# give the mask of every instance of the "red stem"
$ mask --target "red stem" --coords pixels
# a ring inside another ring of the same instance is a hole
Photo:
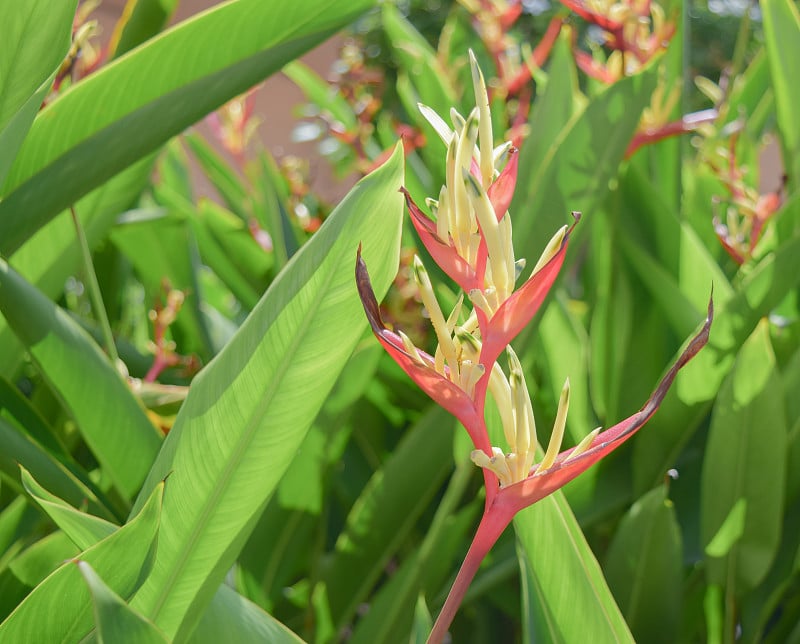
[[[441,644],[462,602],[467,590],[484,558],[513,518],[514,512],[506,507],[500,507],[493,505],[485,511],[478,528],[476,534],[440,613],[427,640],[427,644]]]

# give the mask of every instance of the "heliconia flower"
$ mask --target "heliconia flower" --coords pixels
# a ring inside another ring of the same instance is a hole
[[[513,400],[515,421],[523,418],[523,425],[533,430],[528,440],[515,436],[511,452],[505,454],[498,448],[473,452],[472,459],[479,466],[492,469],[498,475],[499,487],[495,491],[487,490],[486,506],[475,537],[430,635],[427,644],[436,644],[442,641],[471,581],[485,556],[517,513],[561,488],[632,437],[656,412],[680,369],[700,351],[707,342],[713,317],[713,303],[710,299],[706,321],[662,379],[643,407],[633,415],[601,433],[597,429],[587,435],[579,445],[559,453],[568,403],[568,383],[562,391],[556,423],[548,449],[542,462],[525,472],[535,447],[535,429],[529,407],[518,400]],[[508,462],[523,464],[524,475],[513,472]],[[512,380],[522,374],[517,362],[511,366]],[[516,357],[510,357],[510,363],[515,363]],[[518,385],[524,387],[524,378]]]
[[[676,30],[674,21],[668,20],[662,7],[657,3],[650,0],[627,0],[620,2],[609,0],[561,0],[563,4],[586,20],[602,28],[604,32],[604,44],[614,50],[604,65],[580,50],[575,51],[576,63],[586,73],[606,83],[612,83],[634,73],[666,47]]]
[[[425,393],[462,423],[476,446],[488,448],[489,444],[483,419],[472,398],[475,382],[482,374],[482,367],[473,362],[472,382],[462,382],[453,382],[451,366],[438,364],[436,358],[413,345],[408,337],[400,332],[393,332],[386,327],[381,317],[378,303],[373,291],[366,265],[361,256],[361,250],[359,246],[355,272],[357,288],[368,320],[377,339],[397,363]]]
[[[419,348],[401,331],[386,328],[359,248],[355,271],[358,291],[373,333],[391,356],[422,390],[463,424],[475,448],[470,457],[482,470],[486,487],[485,510],[475,538],[428,641],[434,643],[442,640],[479,564],[516,513],[565,485],[632,436],[656,411],[680,368],[706,344],[713,313],[711,301],[705,325],[670,369],[640,412],[601,433],[599,427],[573,448],[560,452],[569,404],[569,380],[564,385],[549,446],[540,462],[536,464],[537,436],[533,409],[521,365],[510,343],[537,312],[563,266],[570,234],[580,217],[576,212],[573,227],[563,226],[549,241],[528,278],[516,286],[526,262],[515,258],[509,209],[517,174],[517,153],[507,144],[494,148],[486,85],[474,57],[470,55],[476,107],[466,118],[451,110],[452,129],[428,107],[419,107],[446,145],[445,183],[437,200],[428,199],[433,217],[425,215],[405,189],[401,188],[419,237],[433,258],[464,291],[449,316],[442,311],[425,268],[417,256],[414,260],[413,276],[438,343],[433,355]],[[484,415],[487,395],[493,396],[503,427],[507,449],[491,446]],[[505,349],[508,357],[508,377],[496,361]]]

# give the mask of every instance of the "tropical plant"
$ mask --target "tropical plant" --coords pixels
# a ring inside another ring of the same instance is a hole
[[[800,302],[800,133],[796,119],[800,16],[790,0],[762,0],[763,46],[743,25],[724,77],[687,84],[689,20],[684,3],[564,1],[541,25],[515,0],[465,0],[447,7],[433,46],[394,4],[359,0],[231,0],[168,28],[175,0],[131,0],[107,45],[99,47],[89,1],[1,2],[0,8],[0,285],[0,641],[384,642],[425,641],[549,641],[778,642],[800,639],[800,407]],[[362,177],[332,210],[308,188],[301,163],[276,159],[256,141],[251,88],[280,69],[300,87],[339,175]],[[296,59],[360,18],[330,84]],[[387,44],[375,66],[356,38],[366,24]],[[197,166],[219,198],[198,199],[191,166]],[[210,113],[214,142],[186,128]],[[766,154],[780,158],[780,169],[769,171]]]

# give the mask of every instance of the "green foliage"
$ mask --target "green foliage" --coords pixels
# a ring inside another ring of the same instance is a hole
[[[97,70],[81,66],[75,0],[0,3],[0,553],[0,641],[215,642],[422,642],[431,630],[484,510],[484,497],[465,431],[410,381],[370,335],[353,273],[359,246],[385,319],[427,350],[435,339],[410,283],[410,249],[416,246],[432,272],[441,303],[455,304],[455,287],[433,264],[403,215],[402,185],[421,206],[444,182],[446,146],[416,106],[419,101],[448,119],[451,106],[467,116],[474,104],[466,49],[473,48],[490,86],[495,145],[511,137],[519,147],[519,179],[510,208],[517,254],[531,267],[552,234],[581,210],[560,277],[541,311],[514,342],[532,393],[540,443],[547,443],[564,379],[572,381],[567,446],[636,412],[701,321],[712,289],[716,313],[708,344],[679,375],[657,413],[633,440],[573,482],[518,514],[480,567],[451,628],[456,641],[619,642],[795,642],[800,618],[800,240],[800,131],[797,119],[800,16],[791,0],[763,0],[763,29],[744,23],[733,52],[732,75],[713,94],[715,114],[679,137],[660,139],[659,128],[681,116],[681,105],[708,105],[686,77],[689,62],[701,61],[707,75],[715,55],[688,14],[666,8],[665,20],[678,30],[667,48],[610,83],[586,76],[585,21],[558,4],[544,16],[502,17],[472,3],[446,3],[420,23],[399,4],[357,0],[230,0],[168,29],[175,0],[131,1]],[[320,126],[336,174],[355,184],[333,209],[304,182],[302,162],[291,166],[256,144],[236,149],[226,134],[247,140],[248,97],[231,104],[247,114],[242,124],[217,113],[223,148],[188,127],[281,68],[313,106],[303,113]],[[346,49],[333,84],[297,58],[363,15],[382,51]],[[530,55],[553,17],[570,17],[539,65]],[[502,437],[497,406],[490,400],[486,417],[493,436]],[[197,174],[216,192],[213,199],[198,197]],[[590,54],[600,67],[609,57],[599,44]],[[88,242],[82,251],[70,206]]]

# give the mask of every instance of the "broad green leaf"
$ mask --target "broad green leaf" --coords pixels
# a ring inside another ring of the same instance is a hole
[[[33,588],[54,571],[67,559],[77,555],[80,551],[65,533],[57,531],[44,536],[23,551],[9,563],[9,568],[19,580],[29,588]]]
[[[800,496],[800,401],[796,394],[800,387],[800,346],[795,352],[782,371],[781,378],[784,388],[784,396],[786,412],[788,434],[787,439],[787,476],[786,495],[787,503],[795,502]]]
[[[229,163],[203,138],[195,133],[188,133],[182,138],[190,149],[195,158],[228,209],[246,222],[248,218],[249,197],[247,188]]]
[[[130,262],[145,287],[148,306],[158,298],[163,302],[164,296],[163,284],[166,279],[171,288],[183,291],[186,297],[179,313],[170,329],[177,344],[176,351],[185,355],[194,352],[208,358],[211,354],[211,344],[201,311],[201,292],[197,278],[198,260],[197,251],[189,222],[186,217],[171,213],[165,216],[144,221],[131,222],[116,226],[109,235],[114,244]]]
[[[594,264],[595,292],[589,329],[590,351],[590,384],[593,403],[599,417],[605,423],[615,422],[620,416],[622,388],[626,365],[630,355],[634,331],[634,308],[633,291],[630,278],[620,265],[614,226],[608,217],[598,217],[587,223],[591,228],[591,245]]]
[[[535,177],[547,163],[559,136],[565,130],[581,104],[579,97],[577,74],[573,57],[571,40],[566,32],[557,39],[551,54],[547,75],[548,81],[543,92],[533,104],[529,120],[530,134],[525,139],[521,147],[519,159],[519,179],[516,192],[521,192],[525,183],[524,179]],[[528,213],[527,202],[531,193],[526,192],[525,197],[517,196],[512,215],[516,213],[515,223],[518,218],[535,216]]]
[[[20,146],[53,81],[56,71],[67,54],[70,46],[73,20],[78,0],[34,0],[23,2],[3,0],[0,10],[3,17],[0,23],[0,43],[3,43],[4,54],[0,62],[0,184],[1,186]]]
[[[199,204],[198,209],[191,221],[193,231],[203,260],[217,275],[247,310],[251,310],[258,302],[261,291],[243,270],[242,260],[245,267],[262,269],[261,282],[266,283],[267,256],[249,234],[240,219],[214,202],[204,200]],[[235,255],[232,249],[237,249],[240,257]]]
[[[0,553],[0,569],[4,569],[10,556],[16,555],[13,545],[18,538],[30,531],[32,521],[38,513],[21,494],[7,504],[0,513]]]
[[[98,644],[112,644],[118,642],[135,642],[139,644],[166,644],[167,638],[158,630],[156,626],[137,613],[116,593],[110,588],[106,584],[87,562],[78,560],[76,564],[89,589],[94,612],[95,633]]]
[[[64,212],[36,232],[9,260],[14,269],[51,299],[58,299],[64,291],[65,276],[78,274],[81,263],[74,224],[68,212]],[[153,159],[149,157],[138,162],[79,201],[75,207],[88,241],[90,248],[94,248],[106,235],[120,212],[130,207],[133,201],[146,186]],[[0,355],[4,356],[11,373],[21,360],[24,350],[4,319],[0,317]]]
[[[256,219],[269,234],[272,242],[272,252],[275,264],[274,272],[281,270],[298,249],[300,245],[297,231],[290,218],[288,200],[288,192],[285,185],[285,181],[272,155],[266,150],[262,150],[259,155],[259,163],[253,166],[255,170],[251,178],[251,184],[255,184],[260,190],[260,198],[254,201],[254,211]]]
[[[421,129],[429,143],[419,151],[431,172],[443,177],[445,152],[438,135],[418,109],[418,103],[424,103],[445,120],[449,120],[450,109],[457,106],[457,94],[452,84],[450,74],[426,40],[392,3],[384,3],[382,9],[382,25],[399,69],[396,90],[405,110],[412,123]],[[467,87],[464,92],[467,104],[474,106],[471,88]]]
[[[333,119],[344,127],[345,131],[351,131],[357,127],[358,121],[352,105],[348,101],[336,88],[322,78],[312,69],[300,61],[289,62],[281,71],[300,88],[308,101],[313,103],[330,115]]]
[[[714,284],[716,300],[720,305],[732,295],[732,288],[728,279],[707,247],[709,243],[715,251],[720,245],[713,233],[711,217],[707,207],[699,210],[706,216],[703,227],[709,231],[708,237],[702,237],[684,220],[679,217],[678,211],[669,209],[665,203],[657,198],[657,186],[632,164],[620,179],[621,199],[619,210],[622,215],[617,233],[625,242],[634,240],[638,250],[653,256],[660,265],[659,271],[668,271],[699,315],[705,311],[711,284]],[[669,301],[659,289],[658,278],[651,278],[647,267],[642,267],[637,263],[639,277],[652,292],[654,298]],[[696,325],[696,316],[689,326],[677,331],[679,337],[685,337]],[[681,316],[668,312],[670,307],[663,305],[664,315]],[[623,247],[629,256],[628,248],[626,243]]]
[[[800,544],[800,502],[787,505],[784,516],[780,547],[769,574],[759,586],[745,596],[742,602],[740,611],[742,630],[742,641],[748,642],[765,641],[767,632],[774,642],[780,641],[781,628],[775,617],[783,612],[793,624],[797,623],[796,616],[790,611],[781,610],[797,593],[793,593],[792,586],[798,576],[798,544]]]
[[[608,583],[636,641],[669,644],[678,640],[683,580],[682,541],[674,506],[667,496],[666,485],[661,485],[637,500],[621,520],[609,547],[604,568]]]
[[[13,418],[33,440],[37,441],[42,447],[59,456],[67,456],[68,451],[61,438],[45,420],[27,397],[23,395],[21,391],[4,377],[0,375],[0,412],[3,416]]]
[[[764,39],[775,98],[776,116],[782,144],[783,158],[790,184],[796,188],[800,186],[800,126],[797,119],[797,106],[800,102],[800,87],[797,82],[800,72],[800,14],[796,4],[790,0],[765,0],[761,5],[764,28]]]
[[[449,75],[433,49],[424,38],[393,4],[386,3],[382,9],[383,27],[399,66],[410,77],[420,99],[444,119],[449,118],[449,109],[456,106],[457,95],[451,84]],[[416,109],[408,115],[413,119],[422,123],[423,119]],[[436,139],[429,139],[437,146]]]
[[[701,527],[703,543],[708,544],[707,553],[708,575],[710,582],[727,586],[738,596],[759,584],[767,573],[779,546],[785,486],[786,466],[785,454],[787,433],[783,404],[782,388],[769,338],[769,323],[764,319],[742,347],[731,372],[723,383],[715,404],[703,467],[701,509]],[[728,532],[734,537],[729,549],[716,551],[711,547],[724,525],[730,526]]]
[[[317,560],[321,553],[321,544],[316,540],[320,529],[319,517],[304,511],[284,508],[275,494],[260,517],[237,561],[236,589],[269,612],[275,610],[283,603],[292,601],[293,597],[287,597],[285,589],[307,574],[312,560]],[[269,552],[271,556],[264,558],[264,552]]]
[[[546,147],[526,152],[534,162],[521,167],[515,193],[510,212],[515,215],[515,245],[520,255],[535,263],[537,250],[543,248],[555,231],[567,222],[571,211],[580,211],[590,217],[605,200],[609,182],[615,177],[629,142],[638,124],[641,112],[648,103],[658,77],[658,67],[653,64],[642,72],[619,81],[591,100],[586,107],[573,115],[555,138],[544,136],[540,143]],[[530,122],[532,130],[551,127],[549,123],[537,123],[534,119],[539,112],[535,109]]]
[[[127,0],[125,9],[122,16],[116,26],[109,45],[109,50],[115,58],[120,56],[161,31],[174,13],[179,0]]]
[[[397,191],[402,182],[402,148],[398,146],[390,161],[357,184],[311,240],[290,260],[231,342],[196,379],[144,487],[143,494],[169,473],[171,490],[167,497],[155,569],[132,604],[171,637],[186,640],[238,553],[365,328],[367,324],[355,285],[354,270],[357,248],[361,242],[377,294],[383,296],[397,269],[403,197]]]
[[[373,4],[373,0],[302,0],[270,4],[259,0],[233,0],[219,5],[180,24],[78,83],[39,114],[8,176],[4,191],[6,197],[0,204],[0,255],[8,256],[56,214],[217,107],[279,69],[284,64],[313,47]]]
[[[725,378],[733,366],[736,354],[761,319],[769,314],[800,281],[800,235],[795,235],[775,251],[762,259],[742,281],[737,292],[726,302],[717,308],[709,343],[679,374],[656,415],[649,422],[648,430],[642,433],[634,444],[633,474],[636,490],[648,489],[662,480],[665,472],[672,467],[684,446],[705,417]]]
[[[0,445],[4,446],[0,454],[0,470],[11,480],[17,480],[20,464],[35,473],[38,478],[49,487],[58,491],[61,496],[76,505],[86,504],[90,510],[107,518],[114,518],[109,503],[104,499],[87,483],[89,477],[83,472],[83,481],[75,472],[80,472],[80,466],[70,457],[61,456],[43,447],[16,424],[0,417]]]
[[[567,440],[569,444],[578,444],[597,424],[593,413],[589,396],[589,381],[588,364],[589,340],[585,331],[580,324],[571,303],[559,292],[551,305],[547,308],[542,316],[538,331],[541,342],[537,349],[544,361],[548,373],[543,380],[550,389],[550,400],[557,400],[566,378],[570,379],[570,413],[567,419]],[[532,364],[534,360],[530,360],[522,364]]]
[[[23,279],[0,259],[0,309],[11,327],[27,348],[54,389],[60,395],[75,419],[81,433],[108,475],[125,498],[131,498],[138,490],[160,447],[161,439],[122,378],[99,348],[73,319]]]
[[[419,634],[422,627],[426,625],[423,642],[432,628],[430,617],[421,624],[417,623],[420,599],[424,596],[436,601],[447,590],[444,586],[451,580],[458,561],[467,550],[467,544],[475,525],[476,518],[482,507],[481,499],[476,499],[466,506],[456,511],[466,488],[474,474],[474,465],[468,459],[460,461],[436,510],[435,514],[420,546],[407,558],[373,597],[370,602],[371,610],[357,622],[351,641],[355,644],[368,644],[372,642],[404,642],[410,630]]]
[[[0,626],[0,640],[12,642],[50,642],[78,641],[93,628],[89,592],[75,564],[70,561],[61,566],[38,585]],[[80,559],[89,563],[114,591],[122,597],[129,597],[140,584],[150,565],[154,542],[158,529],[164,485],[158,484],[139,514],[120,529],[79,555]]]
[[[453,436],[453,419],[439,407],[431,407],[393,452],[383,467],[375,473],[350,512],[344,529],[337,540],[334,550],[325,566],[322,579],[327,599],[324,610],[333,620],[335,634],[352,620],[359,604],[365,601],[389,559],[425,508],[452,466],[450,459]]]
[[[272,644],[302,644],[302,640],[288,628],[247,599],[239,595],[227,585],[220,585],[211,603],[204,613],[197,628],[190,638],[190,644],[218,644],[222,642],[268,642]]]
[[[519,562],[521,571],[524,641],[566,642],[581,642],[590,632],[592,642],[599,644],[607,642],[633,642],[632,636],[604,578],[601,569],[563,495],[557,492],[516,515],[514,525],[517,536]]]
[[[683,293],[675,277],[668,272],[661,263],[654,258],[630,237],[624,227],[619,237],[621,247],[639,279],[643,282],[676,335],[680,337],[688,337],[696,326],[701,313]]]
[[[342,372],[336,384],[310,429],[278,487],[277,498],[283,508],[301,510],[320,515],[325,491],[325,476],[331,466],[339,461],[351,432],[354,421],[353,416],[356,402],[364,397],[366,388],[373,380],[377,366],[384,352],[381,346],[374,343],[370,332],[370,340],[358,346]]]
[[[111,534],[119,527],[99,517],[81,512],[47,490],[38,483],[25,468],[21,468],[21,479],[26,490],[42,508],[54,522],[70,539],[80,550],[85,550]]]
[[[247,225],[233,214],[210,200],[202,201],[196,219],[204,224],[209,234],[229,258],[233,268],[255,291],[259,297],[267,283],[268,274],[273,265],[273,260],[269,253],[256,242]]]

